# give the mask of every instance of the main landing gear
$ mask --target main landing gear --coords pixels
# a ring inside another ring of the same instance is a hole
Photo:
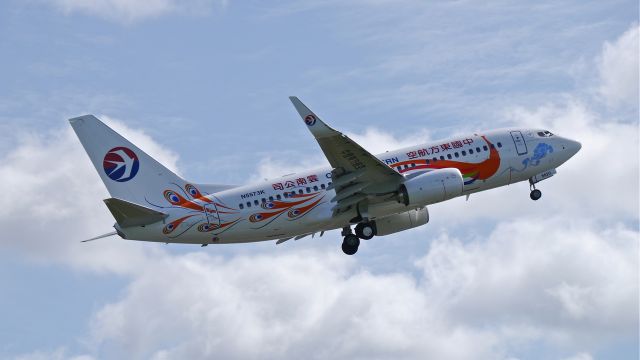
[[[360,243],[360,239],[367,240],[373,238],[376,234],[376,230],[375,225],[371,222],[364,222],[356,225],[355,230],[355,236],[352,232],[349,226],[343,228],[342,233],[344,237],[342,245],[342,249],[345,254],[350,255],[354,255],[358,250]]]
[[[342,250],[345,254],[350,255],[354,255],[358,250],[359,245],[360,243],[360,239],[356,236],[353,234],[347,234],[344,238],[342,245]]]
[[[370,222],[363,222],[365,223],[360,223],[356,225],[355,229],[355,233],[357,237],[364,240],[368,240],[372,239],[375,235],[375,226]]]
[[[536,189],[535,185],[531,179],[529,180],[530,184],[530,190],[531,190],[530,194],[530,198],[535,201],[539,200],[542,196],[542,192],[538,189]]]

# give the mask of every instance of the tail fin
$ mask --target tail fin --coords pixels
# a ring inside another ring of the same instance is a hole
[[[70,119],[69,121],[112,197],[138,204],[163,203],[165,190],[177,187],[184,190],[186,182],[178,176],[103,123],[92,114]]]

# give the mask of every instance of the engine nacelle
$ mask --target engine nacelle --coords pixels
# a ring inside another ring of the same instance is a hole
[[[424,225],[429,221],[429,216],[427,208],[424,207],[401,213],[379,218],[374,221],[376,230],[376,236],[383,236]]]
[[[402,184],[399,190],[399,202],[403,203],[407,206],[416,207],[421,207],[426,205],[444,201],[458,196],[462,195],[464,185],[464,181],[461,172],[455,168],[446,168],[431,171],[407,180]]]

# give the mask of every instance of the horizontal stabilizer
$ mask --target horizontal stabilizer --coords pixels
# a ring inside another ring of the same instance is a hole
[[[81,242],[88,242],[97,240],[115,235],[117,235],[117,231],[114,231],[112,232],[94,237],[86,240],[82,240]]]
[[[140,205],[116,198],[111,198],[103,200],[119,225],[124,228],[125,227],[148,225],[165,219],[169,215],[141,205]]]

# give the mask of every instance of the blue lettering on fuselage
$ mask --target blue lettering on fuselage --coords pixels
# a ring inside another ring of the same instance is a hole
[[[389,165],[392,164],[399,162],[399,159],[396,157],[392,157],[394,158],[384,159],[385,164]]]

